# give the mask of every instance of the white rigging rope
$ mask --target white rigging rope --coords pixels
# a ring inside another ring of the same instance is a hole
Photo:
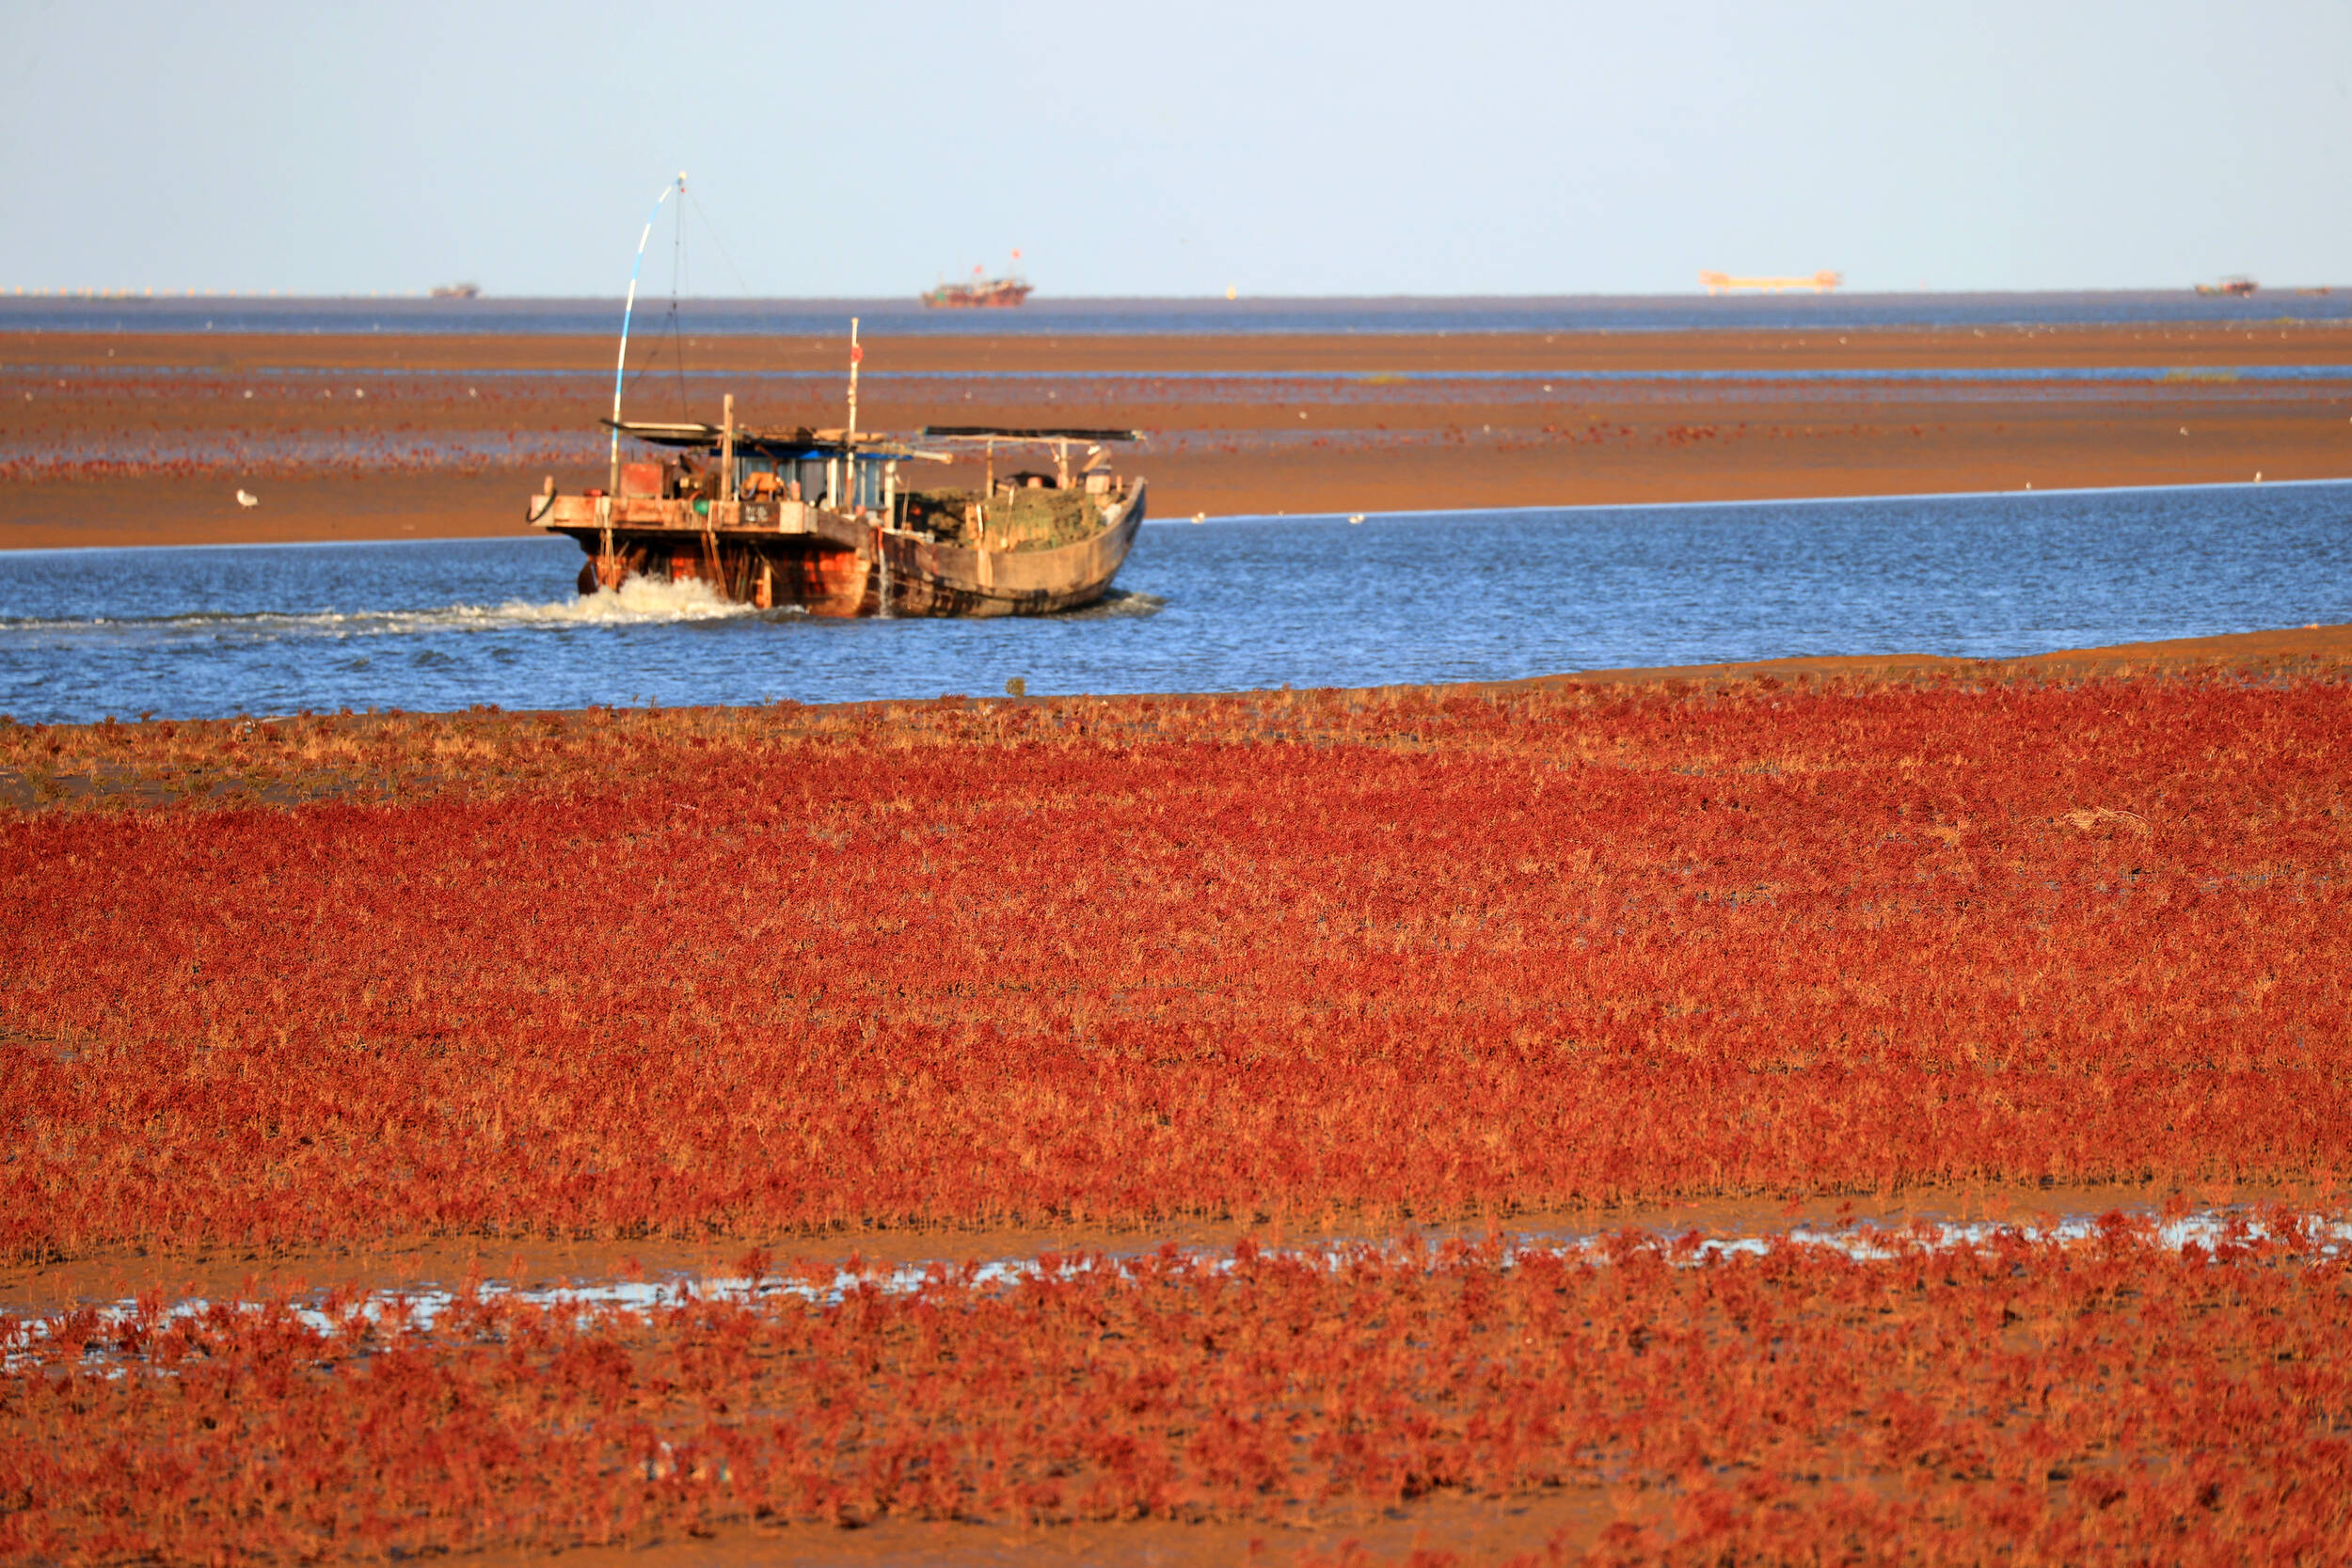
[[[610,473],[608,495],[617,495],[619,480],[619,430],[628,339],[643,260],[654,223],[662,205],[674,192],[684,192],[686,177],[682,170],[674,182],[666,183],[647,217],[635,256],[624,312],[616,366],[612,422],[613,426],[609,455]]]

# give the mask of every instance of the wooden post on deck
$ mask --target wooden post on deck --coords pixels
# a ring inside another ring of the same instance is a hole
[[[617,592],[621,575],[616,562],[612,523],[612,510],[616,503],[614,495],[609,492],[596,499],[596,513],[600,527],[600,548],[596,560],[596,579],[601,589]]]
[[[848,417],[847,433],[850,449],[854,450],[857,428],[858,371],[862,358],[862,349],[858,343],[859,317],[851,320],[848,396]]]
[[[733,414],[733,400],[731,392],[723,398],[723,434],[721,458],[721,499],[730,501],[737,499],[734,459],[735,444]]]
[[[720,461],[720,480],[716,496],[705,502],[703,536],[704,572],[714,593],[728,598],[728,587],[716,543],[717,508],[734,499],[734,462],[733,397],[727,393],[723,400],[723,426]]]

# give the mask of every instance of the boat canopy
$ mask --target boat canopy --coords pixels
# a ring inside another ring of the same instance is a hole
[[[1065,440],[1142,442],[1145,438],[1144,433],[1136,430],[1068,427],[1029,428],[984,426],[927,426],[919,434],[925,439],[968,439],[1057,441]]]
[[[782,458],[850,453],[868,457],[932,457],[938,455],[917,451],[899,439],[886,436],[804,427],[765,429],[738,425],[731,435],[739,457],[761,456]],[[728,434],[722,426],[693,421],[669,422],[607,420],[599,421],[621,435],[657,446],[693,451],[719,451]]]

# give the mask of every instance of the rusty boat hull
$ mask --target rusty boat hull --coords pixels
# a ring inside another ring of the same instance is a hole
[[[573,538],[589,558],[579,578],[582,594],[616,587],[630,575],[669,582],[702,581],[722,598],[763,609],[793,609],[826,617],[906,616],[989,617],[1048,614],[1089,605],[1107,593],[1145,518],[1147,484],[1138,478],[1103,508],[1103,527],[1084,539],[1052,547],[993,549],[971,546],[888,525],[886,511],[844,513],[824,506],[782,499],[700,499],[589,495],[532,497],[527,518],[537,529]]]

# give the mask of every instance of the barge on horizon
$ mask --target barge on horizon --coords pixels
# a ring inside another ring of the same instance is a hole
[[[1022,306],[1033,292],[1033,287],[1019,274],[1020,251],[1011,252],[1015,270],[1009,275],[993,278],[982,277],[982,269],[975,266],[973,277],[969,282],[943,283],[920,295],[926,308],[974,309],[1003,309]]]
[[[618,589],[631,575],[673,582],[701,580],[721,597],[764,610],[795,607],[824,617],[1040,615],[1086,606],[1106,593],[1144,518],[1146,483],[1114,473],[1107,444],[1142,439],[1132,429],[928,427],[913,439],[841,429],[738,427],[729,396],[721,425],[604,420],[613,432],[674,455],[616,463],[611,489],[558,495],[552,482],[527,504],[530,524],[575,539],[589,558],[578,577],[581,594]],[[977,489],[910,486],[901,466],[961,460],[984,466]],[[995,474],[999,450],[1051,452],[1051,468]]]

